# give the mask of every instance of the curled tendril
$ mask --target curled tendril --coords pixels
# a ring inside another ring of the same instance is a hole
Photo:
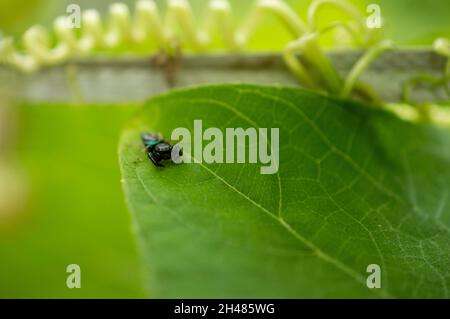
[[[450,43],[449,39],[439,38],[433,43],[433,48],[435,52],[447,58],[442,77],[438,77],[427,74],[421,74],[414,77],[407,81],[403,89],[403,99],[405,103],[415,106],[419,114],[419,118],[423,121],[434,121],[431,112],[433,110],[432,103],[415,103],[411,97],[411,94],[414,88],[424,84],[436,88],[443,87],[448,97],[450,98],[450,90],[449,86],[450,78]]]
[[[354,66],[347,77],[341,92],[341,96],[348,97],[352,91],[356,84],[357,80],[369,65],[373,61],[380,55],[385,52],[394,48],[393,41],[385,40],[374,46],[366,52]]]
[[[196,52],[203,52],[212,42],[214,35],[219,35],[226,50],[233,52],[242,50],[259,29],[265,15],[273,15],[292,36],[293,41],[289,43],[283,51],[286,64],[303,85],[345,97],[357,94],[370,101],[380,101],[370,87],[358,82],[359,78],[364,71],[380,54],[392,48],[391,41],[377,41],[373,30],[367,28],[364,15],[353,5],[345,0],[313,0],[308,10],[307,22],[303,21],[291,7],[281,0],[256,0],[242,26],[236,27],[233,20],[233,9],[227,0],[210,0],[204,24],[199,26],[188,0],[168,0],[166,12],[162,13],[152,0],[137,0],[133,15],[124,3],[111,4],[108,18],[102,18],[97,10],[85,10],[81,17],[82,29],[78,32],[72,28],[70,18],[62,15],[54,20],[53,33],[58,43],[52,47],[53,37],[48,30],[40,26],[34,26],[27,30],[22,39],[24,48],[19,51],[11,38],[0,39],[0,63],[6,63],[26,72],[37,71],[41,66],[57,64],[74,57],[84,56],[104,50],[113,50],[136,45],[143,45],[151,43],[151,47],[159,48],[168,54],[176,54],[180,46],[190,48]],[[348,33],[357,45],[368,50],[355,64],[345,79],[341,78],[327,56],[320,47],[319,39],[325,33],[339,29]],[[336,8],[347,14],[352,20],[348,22],[336,21],[323,28],[319,28],[316,21],[321,9],[328,6]],[[448,40],[440,40],[434,44],[437,51],[449,57],[450,50]],[[444,78],[448,83],[450,72],[450,62],[448,62]],[[298,54],[309,64],[309,68],[304,66]]]
[[[307,49],[307,47],[317,43],[318,38],[322,35],[337,28],[341,28],[347,31],[357,42],[358,37],[347,23],[339,22],[335,22],[318,31],[314,32],[309,32],[300,37],[299,39],[292,42],[284,49],[284,57],[286,62],[293,72],[302,82],[302,83],[308,87],[320,90],[321,86],[318,79],[313,79],[296,56],[297,53],[304,53]],[[341,84],[336,74],[333,74],[335,81],[334,83],[324,84],[329,85],[328,89],[338,94],[340,89]],[[310,56],[315,58],[308,62],[313,64],[316,62],[315,68],[323,67],[323,65],[317,65],[318,61],[315,56],[311,54]],[[331,71],[325,71],[323,74],[329,75]],[[322,78],[322,82],[328,80]],[[329,65],[329,61],[324,62]],[[317,50],[317,45],[315,49]]]
[[[295,40],[287,46],[284,55],[286,62],[293,72],[303,83],[313,88],[324,86],[327,91],[334,94],[338,94],[344,97],[348,97],[353,93],[357,93],[370,101],[377,102],[380,100],[375,93],[366,86],[357,82],[360,76],[377,57],[386,51],[393,48],[393,43],[389,41],[376,42],[372,30],[366,26],[364,17],[355,6],[344,0],[315,0],[311,4],[308,10],[308,18],[307,31],[302,33],[299,39]],[[356,63],[345,80],[341,80],[330,62],[320,49],[318,42],[320,36],[335,29],[340,28],[347,32],[355,42],[364,48],[369,46],[369,50]],[[331,6],[336,7],[351,17],[353,23],[347,23],[340,21],[334,22],[322,29],[318,30],[316,20],[321,8],[326,6]],[[297,53],[302,53],[305,59],[319,71],[319,79],[313,79],[312,75],[308,74],[305,68],[298,59],[294,56]]]
[[[438,77],[427,74],[420,74],[408,80],[405,84],[403,90],[403,102],[411,107],[410,113],[416,113],[416,114],[413,120],[417,122],[431,122],[443,126],[450,126],[450,114],[447,109],[434,105],[432,102],[426,102],[416,103],[411,97],[413,89],[420,85],[427,85],[434,88],[438,88],[443,87],[448,97],[450,98],[450,90],[449,86],[450,78],[450,43],[449,39],[439,38],[433,42],[433,48],[436,53],[448,58],[442,76]]]
[[[129,9],[123,2],[110,5],[108,18],[102,19],[97,10],[87,10],[82,13],[81,20],[82,27],[80,36],[77,35],[77,31],[73,28],[69,17],[63,16],[54,19],[53,32],[59,42],[52,48],[50,32],[41,26],[34,26],[27,30],[22,38],[24,51],[17,50],[11,37],[0,41],[0,61],[11,65],[25,72],[31,72],[36,70],[41,66],[57,64],[72,57],[83,56],[99,50],[112,50],[128,44],[137,45],[152,42],[157,46],[172,54],[182,41],[197,51],[201,51],[211,42],[210,30],[216,30],[222,37],[226,48],[232,51],[240,49],[243,44],[233,29],[232,20],[232,9],[227,0],[212,0],[209,4],[207,26],[203,29],[197,28],[192,10],[187,0],[169,0],[166,13],[162,15],[155,3],[151,0],[138,0],[133,16]]]
[[[354,32],[358,34],[364,34],[366,30],[365,19],[363,15],[353,6],[349,3],[343,0],[317,0],[312,2],[312,3],[308,9],[308,26],[312,31],[317,30],[317,24],[316,22],[318,14],[320,11],[320,9],[326,6],[331,6],[335,7],[339,9],[351,17],[356,22],[357,28]]]
[[[434,50],[439,54],[443,56],[447,57],[447,61],[445,67],[443,82],[444,86],[449,97],[450,97],[450,89],[449,85],[450,79],[450,40],[448,39],[443,38],[439,38],[434,42],[433,46]]]

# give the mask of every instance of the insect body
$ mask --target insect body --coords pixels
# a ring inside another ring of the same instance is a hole
[[[146,133],[142,133],[141,138],[146,150],[148,156],[154,165],[160,167],[165,167],[160,163],[164,160],[171,160],[172,154],[173,146],[167,142],[162,138],[156,134]],[[182,153],[180,149],[179,154],[181,157]]]

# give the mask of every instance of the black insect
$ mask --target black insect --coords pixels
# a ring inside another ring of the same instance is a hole
[[[142,133],[141,138],[148,156],[154,165],[160,167],[164,167],[164,165],[160,163],[165,160],[170,160],[172,157],[172,151],[174,147],[170,143],[166,142],[163,138],[156,134],[146,133]],[[182,150],[180,149],[177,155],[182,156]]]

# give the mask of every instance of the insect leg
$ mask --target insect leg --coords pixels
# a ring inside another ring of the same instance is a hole
[[[164,167],[164,165],[160,163],[161,159],[159,157],[155,156],[151,153],[148,153],[148,156],[149,158],[155,166],[160,167]]]

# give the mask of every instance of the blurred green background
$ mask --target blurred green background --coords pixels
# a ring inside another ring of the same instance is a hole
[[[117,139],[122,122],[134,111],[135,106],[100,106],[36,105],[21,105],[20,109],[16,156],[25,170],[28,182],[27,203],[22,211],[16,211],[17,216],[0,230],[0,297],[43,297],[47,298],[136,297],[144,296],[141,288],[139,265],[127,210],[123,199],[117,162]],[[80,264],[82,289],[67,289],[66,284],[66,266],[73,263]]]
[[[14,184],[13,178],[21,178],[17,192],[21,196],[11,197],[10,201],[21,201],[15,205],[7,205],[11,211],[0,211],[0,297],[49,297],[53,298],[98,297],[146,297],[140,282],[141,275],[135,240],[132,232],[131,219],[125,205],[120,184],[120,175],[117,162],[117,142],[121,126],[136,109],[138,105],[50,105],[29,103],[25,105],[6,106],[6,98],[0,95],[0,108],[8,108],[9,112],[0,112],[0,125],[8,123],[10,135],[6,144],[0,150],[0,168],[14,166],[18,173],[0,181],[0,190]],[[450,0],[378,0],[385,22],[385,35],[402,45],[419,46],[430,45],[437,36],[450,36]],[[50,26],[54,17],[64,14],[66,5],[75,1],[33,0],[0,0],[0,33],[17,37],[27,28],[35,23]],[[269,17],[248,47],[252,50],[281,50],[290,37]],[[80,264],[82,272],[82,289],[66,289],[66,266],[72,263]],[[237,20],[242,20],[253,1],[231,0]],[[84,8],[96,7],[105,12],[108,5],[114,1],[101,0],[91,1],[76,1]],[[310,1],[290,0],[290,2],[303,17]],[[191,0],[197,16],[204,16],[205,0]],[[327,10],[323,14],[322,22],[338,17],[335,12]],[[355,0],[355,4],[364,12],[369,1]],[[157,1],[163,7],[165,1]],[[135,1],[124,1],[131,4]]]
[[[431,0],[427,1],[417,0],[348,0],[365,12],[368,4],[374,3],[380,5],[385,24],[384,30],[387,37],[402,45],[429,45],[438,36],[450,36],[450,2],[446,0]],[[118,1],[104,0],[80,0],[76,1],[64,0],[0,0],[0,30],[6,35],[19,35],[31,25],[37,23],[47,26],[51,26],[54,17],[65,14],[65,9],[69,3],[78,3],[82,9],[93,8],[99,9],[105,15],[110,4]],[[250,45],[251,48],[263,50],[274,48],[282,48],[288,38],[284,30],[273,20],[268,18],[255,38]],[[255,0],[229,0],[234,10],[236,21],[238,25],[246,15]],[[306,9],[312,0],[284,0],[290,4],[302,17],[306,17]],[[206,14],[205,5],[209,0],[189,0],[200,22]],[[333,20],[342,16],[333,9],[324,9],[319,20],[328,21]],[[167,0],[155,0],[159,7],[163,10]],[[123,0],[122,2],[129,4],[130,8],[134,7],[135,0]]]

